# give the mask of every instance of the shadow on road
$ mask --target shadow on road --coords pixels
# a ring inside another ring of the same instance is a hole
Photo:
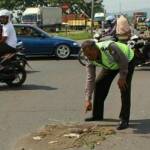
[[[12,91],[27,90],[56,90],[59,88],[56,88],[48,86],[39,85],[31,84],[28,84],[24,85],[20,87],[9,87],[5,85],[1,86],[0,87],[0,91]]]
[[[130,120],[130,121],[129,125],[130,124],[129,128],[131,128],[133,130],[133,134],[150,134],[150,119],[144,119],[142,120]],[[111,119],[107,118],[109,119],[105,119],[101,122],[100,123],[103,128],[103,126],[106,127],[117,127],[119,122],[119,119],[113,119],[109,118]]]
[[[140,120],[130,120],[130,128],[133,129],[133,133],[136,134],[150,134],[150,119],[144,119]],[[108,125],[104,124],[104,126],[117,126],[117,124],[113,124],[115,121],[116,123],[120,121],[117,119],[104,119],[104,123],[107,122],[112,123],[110,124],[106,124]]]
[[[43,61],[47,60],[45,61],[50,60],[62,61],[63,59],[60,59],[54,56],[49,56],[51,57],[47,56],[48,57],[44,56],[42,57],[29,57],[26,59],[33,61],[38,61],[36,60],[40,61],[38,60]],[[67,60],[75,60],[79,57],[77,55],[75,56],[71,56],[69,57],[70,58],[64,59],[64,61]]]
[[[41,71],[31,70],[26,70],[26,71],[28,74],[37,73]]]
[[[137,134],[150,134],[150,119],[145,119],[141,120],[132,120],[130,121],[131,123],[130,127],[133,128],[133,132]]]
[[[150,71],[150,67],[138,67],[134,69],[136,70],[134,71]]]

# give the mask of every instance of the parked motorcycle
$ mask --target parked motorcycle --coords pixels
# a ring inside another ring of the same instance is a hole
[[[0,60],[0,66],[1,64],[2,68],[0,68],[0,82],[4,82],[5,83],[9,86],[12,87],[16,87],[20,86],[25,82],[26,78],[26,73],[25,69],[26,59],[25,61],[24,56],[16,51],[15,53],[7,54],[1,57]]]

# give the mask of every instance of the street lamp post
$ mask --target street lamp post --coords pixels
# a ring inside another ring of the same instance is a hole
[[[93,37],[93,33],[94,21],[94,0],[92,0],[91,9],[91,34]]]
[[[87,3],[91,3],[91,34],[93,37],[93,33],[94,21],[94,0],[84,0],[86,4]]]

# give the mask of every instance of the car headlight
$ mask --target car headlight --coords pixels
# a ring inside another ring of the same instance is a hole
[[[79,44],[75,42],[73,42],[73,46],[78,46]]]

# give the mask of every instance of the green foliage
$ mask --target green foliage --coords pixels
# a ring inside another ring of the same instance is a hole
[[[54,6],[61,6],[65,4],[69,5],[69,13],[73,13],[77,14],[86,13],[90,18],[91,14],[91,3],[85,3],[85,1],[83,0],[0,0],[0,8],[5,8],[10,10],[15,9],[25,9],[27,7],[36,6],[40,5],[41,6],[49,6],[47,5]],[[97,12],[103,11],[104,9],[103,5],[101,4],[103,0],[94,0],[94,13]],[[68,13],[67,11],[66,13]]]
[[[80,13],[81,15],[81,12],[85,12],[90,18],[91,14],[91,3],[85,3],[85,1],[83,0],[48,0],[49,3],[53,6],[62,6],[64,4],[70,5],[69,6],[71,13],[77,13],[75,14]],[[103,0],[94,0],[94,13],[97,12],[105,11],[104,10],[104,6],[102,4]]]
[[[47,5],[47,1],[46,3],[45,0],[0,0],[0,8],[3,8],[11,10],[14,9],[20,9],[20,8],[24,9],[25,7],[38,6],[38,5],[45,6]]]
[[[48,3],[44,0],[24,0],[25,7],[38,6],[38,5],[43,6],[47,6]]]
[[[11,10],[17,8],[17,7],[22,5],[24,3],[20,0],[0,0],[0,8],[3,8]]]

